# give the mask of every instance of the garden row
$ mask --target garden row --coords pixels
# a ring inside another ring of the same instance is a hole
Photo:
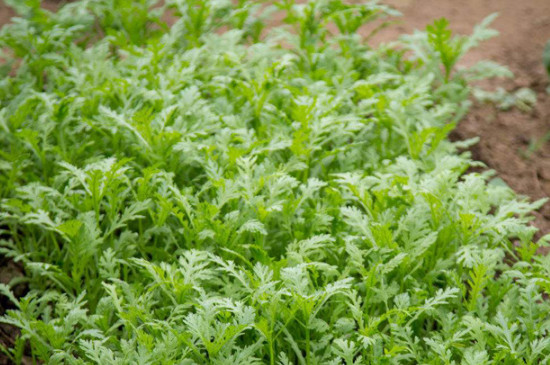
[[[2,349],[15,363],[27,355],[50,364],[432,364],[542,364],[550,357],[550,306],[544,297],[550,294],[550,259],[535,253],[549,238],[533,242],[536,229],[528,225],[529,213],[543,203],[523,200],[489,172],[464,174],[476,164],[464,149],[476,141],[450,142],[446,137],[469,109],[470,81],[507,74],[507,69],[486,61],[467,69],[456,69],[456,63],[466,52],[494,34],[487,19],[469,36],[453,36],[444,19],[393,44],[372,48],[363,35],[395,12],[377,3],[350,4],[341,0],[317,0],[298,5],[291,0],[269,2],[209,0],[119,0],[82,0],[63,6],[56,14],[40,9],[38,1],[10,1],[21,17],[0,31],[0,43],[6,63],[0,71],[0,242],[3,255],[25,266],[24,282],[29,292],[17,299],[8,285],[0,288],[14,306],[0,321],[22,329],[13,347]],[[283,17],[282,26],[266,27],[274,15]],[[165,21],[168,12],[176,21],[170,28]]]

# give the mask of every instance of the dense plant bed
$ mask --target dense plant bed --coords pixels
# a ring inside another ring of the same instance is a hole
[[[54,14],[39,9],[37,1],[10,1],[22,17],[3,29],[0,38],[6,60],[0,85],[0,229],[3,255],[23,264],[29,293],[17,299],[6,285],[0,289],[16,306],[0,320],[22,329],[14,347],[3,351],[18,363],[26,351],[33,359],[66,364],[417,364],[543,364],[550,355],[549,321],[550,259],[535,254],[546,238],[533,242],[536,229],[527,225],[530,212],[541,204],[522,200],[490,173],[464,173],[475,164],[463,149],[473,142],[451,143],[446,137],[467,110],[471,80],[506,74],[505,69],[486,61],[469,69],[455,70],[455,63],[464,53],[495,33],[487,28],[490,18],[469,37],[452,37],[444,19],[396,44],[372,48],[358,33],[369,35],[363,24],[393,13],[389,8],[373,3],[351,5],[339,0],[313,1],[297,6],[290,0],[275,2],[275,10],[256,1],[168,0],[158,7],[156,1],[100,0],[73,2]],[[273,16],[282,16],[285,25],[264,29]],[[177,20],[171,28],[165,24],[166,13]]]

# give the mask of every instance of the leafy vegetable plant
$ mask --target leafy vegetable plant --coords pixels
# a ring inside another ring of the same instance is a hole
[[[395,13],[377,2],[354,3],[336,0],[258,2],[219,0],[145,0],[135,1],[83,0],[64,5],[56,14],[39,8],[39,1],[10,2],[21,16],[1,30],[0,41],[7,62],[0,85],[0,236],[3,255],[23,265],[28,293],[18,299],[6,284],[0,290],[14,305],[0,320],[22,330],[14,346],[3,350],[16,364],[25,356],[51,364],[543,364],[550,358],[549,315],[550,259],[535,253],[549,238],[534,240],[536,229],[526,224],[541,202],[531,203],[491,180],[491,173],[464,173],[475,163],[463,149],[473,142],[450,142],[446,137],[468,108],[469,81],[502,73],[504,69],[486,62],[465,70],[455,68],[461,55],[493,34],[485,20],[470,36],[453,37],[445,20],[390,45],[371,46],[358,34],[369,35],[364,25]],[[273,26],[271,18],[282,18],[282,26]]]

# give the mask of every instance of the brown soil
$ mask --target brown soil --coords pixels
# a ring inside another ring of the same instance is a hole
[[[11,17],[14,16],[14,13],[11,8],[10,8],[2,2],[1,4],[0,2],[0,25],[2,25],[8,22]]]

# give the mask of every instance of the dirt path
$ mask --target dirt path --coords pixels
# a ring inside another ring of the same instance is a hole
[[[483,59],[496,61],[510,68],[515,74],[515,80],[498,80],[490,86],[500,86],[510,91],[525,87],[529,87],[538,93],[538,102],[532,113],[525,113],[518,110],[500,111],[491,105],[477,105],[457,129],[454,136],[461,139],[480,136],[480,143],[472,149],[475,158],[484,162],[520,194],[524,194],[536,199],[550,196],[550,142],[543,143],[538,150],[527,159],[523,153],[533,141],[541,141],[550,130],[550,96],[544,91],[548,85],[548,79],[541,60],[544,46],[550,38],[550,0],[387,0],[386,2],[401,11],[404,15],[397,26],[389,28],[379,34],[379,39],[386,40],[396,39],[400,34],[411,32],[415,29],[422,29],[435,19],[442,17],[449,18],[453,31],[469,34],[475,25],[491,13],[498,12],[499,16],[492,26],[500,32],[500,36],[487,42],[480,48],[474,50],[464,59],[467,65]],[[540,228],[542,234],[550,233],[550,203],[547,203],[536,215],[535,225]]]

